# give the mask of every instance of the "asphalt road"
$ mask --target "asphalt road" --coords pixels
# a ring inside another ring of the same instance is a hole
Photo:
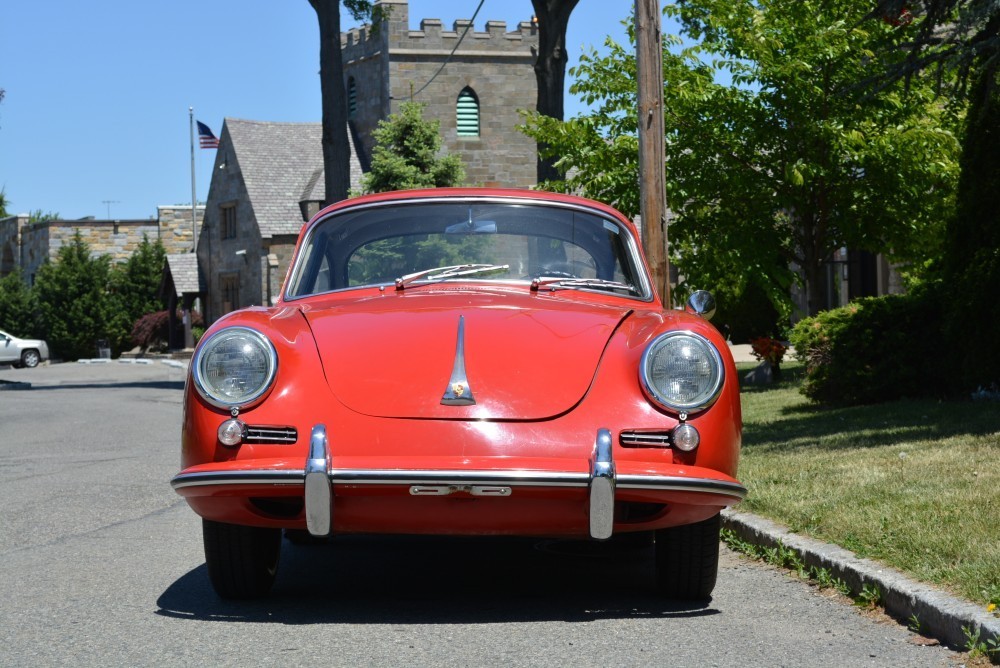
[[[786,575],[724,551],[715,597],[708,605],[682,606],[651,596],[652,563],[649,550],[523,539],[468,539],[355,536],[313,548],[284,545],[281,571],[271,598],[253,603],[225,603],[212,593],[205,572],[198,519],[167,484],[177,469],[182,371],[157,364],[148,367],[57,365],[30,370],[0,369],[0,379],[32,382],[32,390],[0,393],[0,666],[360,665],[539,666],[957,666],[963,657],[944,648],[919,646],[905,627],[872,619]]]

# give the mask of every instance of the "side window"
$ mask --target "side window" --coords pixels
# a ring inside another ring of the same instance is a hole
[[[347,89],[348,109],[348,117],[354,117],[357,110],[357,87],[355,77],[349,77]]]
[[[456,112],[457,117],[457,133],[459,137],[478,137],[480,134],[480,107],[478,98],[471,88],[465,87],[458,96]]]
[[[237,237],[236,210],[235,203],[220,206],[220,233],[222,239],[233,239]]]

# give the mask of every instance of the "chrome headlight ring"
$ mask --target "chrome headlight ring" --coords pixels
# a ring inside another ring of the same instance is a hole
[[[706,409],[718,398],[724,382],[724,367],[720,353],[710,341],[701,335],[691,331],[680,330],[665,333],[655,338],[647,347],[642,356],[639,369],[640,381],[644,392],[653,403],[667,410],[679,413],[695,413]]]
[[[259,402],[270,388],[276,375],[278,363],[276,350],[270,340],[259,331],[247,327],[235,326],[219,330],[200,344],[192,360],[192,378],[199,395],[213,406],[225,409],[250,407]]]

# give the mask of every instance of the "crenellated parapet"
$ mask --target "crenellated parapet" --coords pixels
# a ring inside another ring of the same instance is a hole
[[[485,31],[477,31],[470,20],[460,19],[453,22],[450,30],[445,28],[442,21],[438,19],[423,19],[420,25],[420,30],[407,30],[405,43],[394,43],[393,47],[427,50],[452,49],[463,33],[468,32],[460,48],[464,50],[474,50],[496,52],[527,51],[531,45],[538,44],[537,26],[529,21],[520,21],[514,30],[508,32],[506,21],[490,20],[486,22]]]
[[[341,43],[342,57],[345,62],[363,60],[379,54],[386,47],[386,34],[382,31],[372,31],[371,26],[365,25],[341,33]]]
[[[462,35],[468,31],[460,47],[463,51],[475,51],[497,55],[502,54],[530,54],[530,47],[537,45],[538,37],[537,27],[532,21],[521,21],[513,30],[508,31],[506,22],[499,20],[487,20],[484,31],[476,30],[469,19],[454,20],[450,28],[446,28],[440,19],[430,18],[421,21],[419,30],[409,30],[409,9],[407,0],[381,0],[377,5],[387,12],[388,18],[377,31],[366,25],[343,32],[341,36],[342,55],[345,62],[359,62],[377,55],[387,48],[400,54],[414,51],[429,52],[453,49]]]

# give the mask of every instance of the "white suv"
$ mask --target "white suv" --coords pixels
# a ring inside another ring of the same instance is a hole
[[[9,363],[15,366],[22,366],[30,368],[36,367],[40,362],[49,358],[49,351],[46,342],[41,340],[20,339],[0,330],[0,363]]]

